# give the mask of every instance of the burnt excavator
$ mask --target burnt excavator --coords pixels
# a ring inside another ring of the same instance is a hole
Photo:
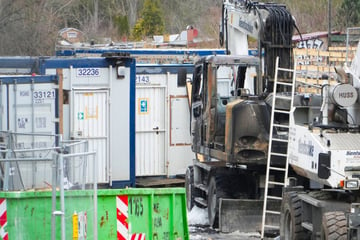
[[[223,232],[231,232],[237,230],[248,232],[253,232],[261,230],[261,220],[263,208],[264,190],[268,150],[272,91],[275,71],[275,59],[279,56],[281,68],[293,68],[292,43],[292,38],[295,27],[295,20],[283,4],[223,0],[220,32],[220,43],[224,45],[229,55],[215,55],[203,57],[195,63],[193,77],[187,84],[191,114],[192,151],[196,154],[192,165],[187,169],[186,176],[187,207],[190,211],[194,205],[208,209],[209,224]],[[256,44],[257,54],[249,55],[249,41]],[[273,146],[281,151],[286,147],[280,143]],[[280,78],[291,79],[291,73],[284,73]],[[289,120],[279,115],[277,122]],[[270,192],[280,190],[269,188]],[[272,179],[280,177],[273,174]],[[286,86],[283,91],[287,91]]]

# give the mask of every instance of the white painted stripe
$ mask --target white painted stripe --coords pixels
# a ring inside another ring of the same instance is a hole
[[[116,196],[117,201],[116,199],[117,203],[116,202],[117,206],[117,207],[120,211],[120,212],[126,216],[127,219],[128,217],[128,206],[122,201],[117,197]]]
[[[128,239],[128,229],[126,229],[126,228],[118,219],[117,222],[117,232],[121,233],[119,234],[121,235],[126,239]]]
[[[134,240],[145,240],[145,234],[143,233],[135,233],[137,234],[132,234],[133,237],[134,235]]]
[[[0,203],[0,216],[3,215],[6,210],[6,201],[5,199],[1,205]]]
[[[7,223],[5,223],[3,227],[0,228],[0,236],[2,239],[6,236],[7,232],[5,232],[5,228],[7,225]]]

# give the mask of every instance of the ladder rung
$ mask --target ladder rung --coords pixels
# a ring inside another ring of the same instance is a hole
[[[275,156],[286,157],[287,157],[287,154],[279,153],[271,152],[270,154]]]
[[[294,70],[292,69],[281,68],[277,68],[278,70],[283,71],[290,72],[294,72]]]
[[[276,211],[266,210],[266,213],[270,214],[279,215],[282,213],[278,211]]]
[[[196,197],[194,200],[195,202],[203,206],[203,207],[207,207],[207,200],[206,202],[203,198],[199,197]]]
[[[289,140],[285,139],[274,138],[271,140],[279,142],[284,142],[288,143],[288,141]]]
[[[290,96],[275,96],[275,98],[287,100],[291,100],[293,98]]]
[[[277,124],[273,124],[274,127],[285,128],[290,128],[290,126],[289,125]]]
[[[281,99],[289,101],[291,105],[293,100],[293,95],[278,95],[276,92],[277,88],[276,87],[277,84],[291,87],[292,91],[294,91],[295,85],[295,81],[296,69],[288,69],[279,67],[279,57],[276,60],[276,74],[273,100],[274,104],[277,99]],[[265,185],[266,191],[265,199],[264,197],[265,208],[263,212],[262,221],[261,238],[264,239],[264,233],[269,230],[280,231],[280,226],[264,224],[266,223],[267,214],[271,214],[279,216],[281,213],[278,211],[271,210],[266,208],[267,199],[281,201],[283,197],[268,195],[267,190],[270,185],[287,186],[285,182],[269,181],[269,177],[267,176]],[[275,126],[282,130],[277,133],[289,133],[290,125],[288,124],[284,125],[279,123],[275,123],[274,118],[274,113],[286,114],[290,115],[291,109],[292,106],[290,108],[285,110],[275,109],[275,104],[274,105],[271,114],[271,131]],[[268,158],[267,175],[268,175],[270,170],[275,171],[280,171],[277,173],[287,175],[288,168],[287,167],[287,160],[285,165],[276,166],[271,166],[271,156],[287,157],[287,154],[274,152],[269,151]],[[286,79],[280,79],[278,82],[277,75],[278,71],[293,72],[293,77],[292,82],[286,81]],[[281,135],[277,135],[277,137],[274,137],[274,134],[271,134],[270,139],[270,143],[277,142],[288,143],[290,139],[289,139],[288,135],[283,139]]]
[[[282,110],[278,110],[276,109],[273,111],[277,113],[290,114],[290,111]]]
[[[270,184],[276,185],[285,186],[285,183],[272,181],[267,182]]]
[[[282,200],[282,197],[272,196],[267,196],[268,199],[277,200]]]
[[[269,225],[264,225],[265,228],[275,229],[276,230],[280,230],[280,227],[279,226]]]
[[[280,171],[284,171],[285,173],[286,169],[286,168],[273,167],[269,167],[270,170]]]
[[[204,184],[195,184],[195,188],[200,189],[200,190],[205,192],[208,193],[208,190]]]
[[[288,86],[293,86],[293,84],[291,83],[278,81],[275,83],[278,84]]]

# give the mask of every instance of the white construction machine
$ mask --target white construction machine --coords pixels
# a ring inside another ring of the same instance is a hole
[[[191,133],[193,137],[193,147],[196,157],[192,166],[188,168],[186,175],[187,200],[188,210],[195,205],[208,208],[209,224],[225,232],[237,230],[244,231],[260,231],[263,239],[267,233],[280,234],[281,239],[360,239],[360,205],[359,196],[360,162],[360,146],[359,55],[355,60],[351,69],[338,69],[338,84],[330,86],[326,81],[320,86],[321,94],[310,94],[296,93],[296,73],[294,66],[292,52],[292,37],[296,22],[283,4],[263,3],[249,1],[223,0],[223,15],[220,33],[220,42],[224,44],[230,55],[204,57],[196,63],[193,79],[188,84],[188,89],[191,111]],[[250,37],[257,40],[258,57],[248,57],[248,41]]]
[[[286,154],[288,162],[294,172],[288,174],[290,180],[284,189],[281,208],[280,229],[281,239],[360,239],[360,193],[359,189],[360,169],[360,101],[359,97],[360,83],[360,52],[359,47],[350,68],[342,68],[336,69],[337,75],[337,83],[330,85],[327,77],[323,77],[323,83],[320,87],[322,94],[293,94],[289,113],[290,117],[288,137],[288,149]]]

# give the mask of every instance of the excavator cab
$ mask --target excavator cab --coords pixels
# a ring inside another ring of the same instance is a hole
[[[191,131],[193,139],[193,151],[202,155],[206,158],[215,158],[233,165],[243,164],[250,165],[264,165],[266,160],[267,153],[270,112],[269,108],[265,101],[260,97],[253,93],[254,86],[250,86],[245,84],[255,76],[259,65],[259,58],[251,56],[209,56],[203,58],[196,63],[193,77],[191,95],[191,110],[192,112]]]

